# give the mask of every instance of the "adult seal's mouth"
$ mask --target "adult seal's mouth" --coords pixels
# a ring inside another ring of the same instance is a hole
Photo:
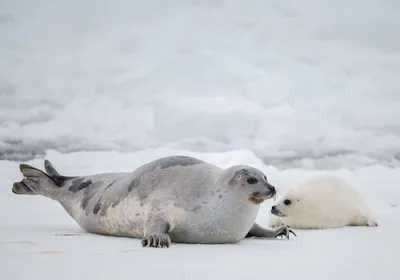
[[[249,198],[250,201],[258,205],[265,201],[267,199],[273,198],[276,194],[276,190],[275,187],[269,184],[266,185],[267,188],[268,189],[262,192],[253,192]]]
[[[267,198],[268,197],[258,192],[254,192],[256,193],[251,193],[253,194],[249,197],[249,201],[253,202],[253,203],[258,205],[265,201]]]

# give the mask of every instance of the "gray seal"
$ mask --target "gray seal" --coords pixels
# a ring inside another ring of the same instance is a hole
[[[283,236],[289,239],[290,229],[284,225],[275,229],[265,229],[255,223],[260,206],[263,201],[276,195],[275,187],[268,183],[267,178],[263,172],[250,166],[240,165],[233,166],[224,170],[216,166],[196,158],[184,156],[169,156],[149,162],[130,172],[96,174],[85,176],[61,176],[47,159],[44,162],[46,172],[26,164],[20,164],[20,169],[24,179],[13,184],[12,192],[19,195],[41,195],[59,202],[70,216],[87,232],[113,236],[140,238],[143,246],[156,247],[169,247],[171,242],[178,243],[213,244],[235,243],[245,238],[253,237],[274,238]]]

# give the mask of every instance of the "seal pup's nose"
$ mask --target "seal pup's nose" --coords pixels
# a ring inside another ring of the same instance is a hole
[[[271,207],[271,213],[275,215],[279,215],[280,213],[280,212],[275,205]]]

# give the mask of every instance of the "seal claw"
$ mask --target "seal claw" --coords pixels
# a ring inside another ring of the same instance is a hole
[[[144,247],[148,246],[149,247],[159,248],[170,247],[171,243],[171,241],[169,235],[165,233],[154,233],[156,234],[151,234],[143,238],[141,241],[142,246]]]
[[[283,236],[284,238],[289,239],[290,235],[290,233],[291,233],[297,237],[297,236],[290,228],[285,225],[282,226],[276,229],[275,234],[276,232],[276,236],[275,237]]]

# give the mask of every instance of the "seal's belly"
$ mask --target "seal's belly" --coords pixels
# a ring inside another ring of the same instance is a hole
[[[89,232],[107,235],[134,237],[142,237],[145,217],[144,212],[147,208],[142,206],[138,197],[132,194],[132,190],[138,182],[135,176],[131,173],[124,174],[95,176],[84,177],[80,179],[81,184],[87,184],[77,186],[74,199],[69,198],[61,203],[67,211],[83,229]],[[73,180],[70,184],[74,185]]]
[[[95,213],[95,211],[88,212],[84,211],[77,216],[76,220],[83,229],[89,232],[115,236],[121,236],[139,238],[143,238],[145,219],[145,208],[141,207],[133,200],[126,200],[114,207],[110,207],[106,212],[102,212]]]
[[[181,231],[177,231],[171,232],[169,234],[172,242],[181,243],[204,244],[216,244],[235,243],[241,240],[245,237],[249,230],[243,227],[241,231],[224,230],[217,227],[211,228],[205,228],[194,230],[196,228],[188,228]]]
[[[169,234],[171,238],[172,242],[184,243],[207,244],[212,244],[235,243],[244,238],[251,228],[255,221],[258,211],[253,209],[247,209],[239,213],[232,213],[229,215],[225,215],[225,213],[218,213],[214,215],[195,214],[187,217],[184,222],[176,225],[176,226]]]

